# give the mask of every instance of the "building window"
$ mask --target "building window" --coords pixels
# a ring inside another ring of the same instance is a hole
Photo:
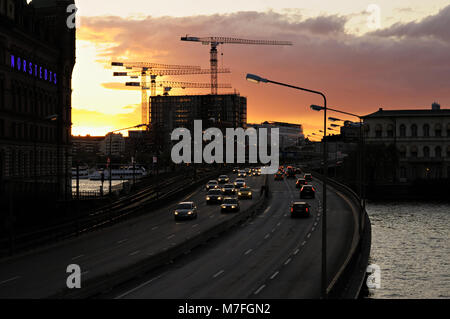
[[[405,167],[401,167],[400,170],[400,178],[406,178],[406,169]]]
[[[382,126],[379,124],[378,124],[375,129],[375,134],[377,138],[381,138],[382,136]]]
[[[413,137],[417,137],[417,125],[415,124],[414,123],[411,127],[411,136]]]
[[[412,146],[411,149],[411,157],[413,158],[417,158],[418,156],[418,151],[416,146]]]
[[[391,138],[395,137],[394,136],[394,128],[392,124],[391,123],[388,127],[387,132],[387,136]]]
[[[400,127],[400,137],[406,137],[406,126],[403,124],[401,124]]]
[[[435,129],[435,136],[437,137],[441,137],[442,135],[442,128],[440,124],[436,124]]]
[[[435,149],[435,157],[437,158],[441,158],[442,156],[442,150],[440,146],[437,146]]]
[[[425,158],[429,158],[430,154],[430,148],[427,146],[426,145],[423,149],[423,155]]]
[[[430,126],[427,124],[426,123],[423,127],[423,136],[425,137],[429,137],[430,135]]]

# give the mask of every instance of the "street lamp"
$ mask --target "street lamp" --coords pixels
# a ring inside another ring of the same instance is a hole
[[[327,190],[328,160],[326,136],[327,130],[327,119],[326,115],[327,107],[327,103],[326,96],[321,92],[300,87],[278,82],[267,79],[254,74],[247,74],[246,79],[251,82],[256,83],[270,83],[295,89],[300,90],[319,95],[323,98],[324,106],[320,108],[324,110],[324,128],[322,132],[324,136],[323,143],[323,198],[322,229],[322,244],[321,277],[321,296],[323,299],[327,298],[327,279],[326,262],[327,234],[326,228],[327,224],[326,220],[327,198]]]
[[[360,224],[359,230],[361,235],[362,232],[363,214],[365,210],[365,197],[363,193],[363,189],[364,171],[363,163],[364,151],[364,136],[362,126],[363,128],[363,120],[362,116],[352,113],[330,108],[326,108],[327,110],[339,113],[358,118],[360,123],[359,122],[360,132],[360,137],[359,141],[360,145],[359,150],[360,148],[360,157],[359,164],[360,168],[359,175],[359,193],[360,199],[362,203],[360,201],[361,213]],[[324,107],[315,105],[311,105],[310,108],[316,111],[320,111],[325,109]],[[340,121],[344,122],[344,120],[337,118],[333,117],[329,117],[328,120],[335,122]]]

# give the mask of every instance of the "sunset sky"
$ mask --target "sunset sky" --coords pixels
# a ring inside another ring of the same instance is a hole
[[[256,123],[267,120],[283,121],[303,124],[306,135],[320,130],[322,115],[309,109],[309,104],[322,104],[321,99],[314,95],[273,85],[255,85],[245,80],[246,73],[254,73],[278,81],[322,91],[327,95],[329,106],[360,114],[368,114],[382,107],[386,109],[430,108],[432,102],[437,101],[446,109],[450,104],[450,6],[448,1],[391,0],[387,1],[339,1],[255,0],[222,2],[198,0],[155,1],[143,0],[77,0],[81,17],[77,37],[77,61],[73,76],[73,135],[102,135],[112,130],[139,124],[141,95],[139,90],[124,90],[119,86],[110,86],[114,82],[125,82],[129,79],[112,77],[111,60],[147,61],[157,63],[196,65],[209,69],[209,46],[180,41],[180,36],[221,36],[252,39],[287,40],[293,42],[295,46],[254,46],[227,44],[219,46],[219,66],[229,67],[233,74],[219,75],[219,83],[232,83],[233,89],[218,90],[224,92],[237,91],[248,99],[248,122]],[[380,9],[380,28],[372,28],[368,23],[369,14],[366,9],[374,2]],[[158,78],[164,80],[209,83],[208,74]],[[173,90],[170,94],[208,94],[210,89]]]

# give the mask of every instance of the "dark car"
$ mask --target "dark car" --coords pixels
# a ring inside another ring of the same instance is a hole
[[[280,172],[279,172],[275,174],[274,179],[274,180],[278,181],[276,180],[282,180],[284,179],[284,175]]]
[[[292,204],[291,202],[290,208],[291,218],[300,217],[309,217],[311,213],[311,211],[310,213],[311,208],[309,204],[305,202],[293,202]]]
[[[239,189],[246,186],[246,184],[245,179],[239,178],[235,180],[234,185],[236,189]]]
[[[295,173],[298,174],[302,174],[302,172],[301,168],[297,167],[296,169],[295,167]]]
[[[240,188],[238,192],[238,198],[241,199],[252,199],[252,189],[248,187],[242,187],[244,188]]]
[[[289,166],[286,172],[287,179],[288,178],[296,178],[296,176],[294,168],[290,167]]]
[[[217,180],[211,180],[207,183],[206,188],[206,190],[216,189],[219,188],[219,185]]]
[[[174,216],[175,220],[188,219],[193,219],[197,218],[197,207],[194,202],[180,202],[176,207],[174,212]]]
[[[240,207],[238,199],[234,198],[225,198],[221,206],[221,211],[222,213],[231,212],[236,212],[240,210]]]
[[[219,184],[223,184],[228,183],[230,179],[229,178],[227,175],[222,175],[220,176],[219,176],[218,180]]]
[[[206,196],[206,200],[207,204],[220,203],[222,202],[224,196],[222,190],[220,189],[213,189],[209,190]]]
[[[301,188],[303,186],[308,184],[306,180],[303,178],[299,178],[298,180],[297,178],[296,184],[296,188]]]
[[[238,173],[239,169],[240,168],[236,167],[234,168],[233,169],[233,173],[236,174]]]
[[[223,195],[235,195],[236,193],[236,189],[234,185],[232,184],[225,184],[222,189]]]
[[[300,193],[300,198],[310,198],[314,199],[315,197],[315,190],[313,186],[311,185],[305,185],[301,188]]]
[[[304,178],[307,182],[311,182],[313,180],[312,175],[313,174],[307,173],[305,175],[304,173]]]

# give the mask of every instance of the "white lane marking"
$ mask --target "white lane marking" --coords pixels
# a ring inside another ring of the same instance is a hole
[[[74,261],[83,257],[85,256],[82,254],[78,256],[72,258],[71,260]]]
[[[210,215],[209,218],[215,218],[217,216],[215,215]]]
[[[245,256],[246,255],[250,254],[253,250],[254,249],[249,249],[249,250],[245,252]]]
[[[120,299],[138,290],[154,281],[162,277],[162,275],[159,276],[154,278],[126,292],[114,298],[115,299]]]
[[[129,256],[133,256],[139,254],[140,252],[140,250],[133,252],[129,254]]]
[[[274,233],[276,231],[275,227],[274,230],[273,228],[271,232]]]
[[[284,265],[288,265],[291,261],[293,259],[289,258],[284,264]]]
[[[294,255],[297,255],[298,254],[300,250],[298,249],[297,248],[294,252]]]
[[[213,276],[213,278],[217,278],[218,277],[224,273],[224,270],[222,270],[220,271]]]
[[[159,228],[157,227],[159,226],[156,226],[151,229],[153,231]]]
[[[190,198],[192,196],[197,192],[199,191],[197,190],[193,192],[184,198],[182,201],[183,202]]]
[[[279,273],[279,271],[277,271],[269,278],[272,280],[276,277],[277,277],[277,276]]]
[[[310,232],[307,236],[307,238],[310,238],[311,237],[311,233]]]
[[[0,285],[16,280],[22,277],[20,276],[16,276],[14,277],[0,282]]]
[[[265,214],[271,209],[271,205],[270,207],[269,205],[263,213],[264,214]]]
[[[306,242],[305,240],[302,244],[303,247],[306,243]]]
[[[270,236],[270,234],[267,234],[264,238],[264,239],[268,239]]]
[[[124,239],[117,242],[118,245],[119,243],[119,245],[129,240],[127,239],[129,238],[125,239]]]
[[[316,222],[315,221],[314,226],[317,226],[318,224],[318,222]]]
[[[257,290],[256,290],[254,294],[257,295],[267,286],[265,284],[263,285]]]
[[[168,241],[169,240],[175,237],[175,235],[173,234],[167,237]]]
[[[88,270],[83,272],[82,271],[81,276],[84,275],[85,275],[91,271]]]
[[[191,227],[194,228],[200,225],[196,224]]]
[[[281,226],[282,223],[280,221],[277,225],[278,227]]]
[[[315,231],[315,227],[314,226],[311,230],[313,233]]]

